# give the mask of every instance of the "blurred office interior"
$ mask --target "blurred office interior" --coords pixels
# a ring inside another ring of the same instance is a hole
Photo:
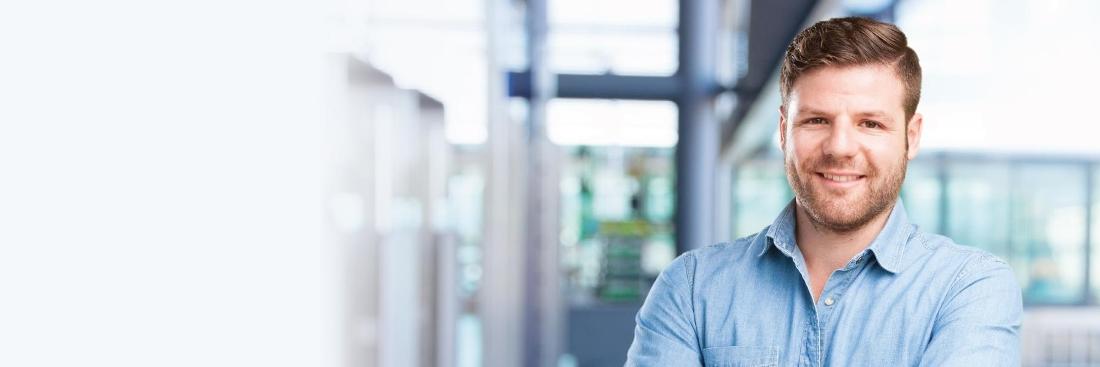
[[[370,328],[371,340],[350,346],[349,353],[369,365],[512,366],[621,366],[632,337],[634,316],[651,283],[666,264],[682,251],[755,233],[769,223],[792,196],[785,179],[777,135],[777,63],[792,35],[811,22],[835,16],[862,15],[893,22],[905,31],[920,56],[925,74],[921,105],[926,124],[921,153],[911,166],[901,195],[915,222],[927,231],[946,234],[961,243],[989,250],[1012,264],[1022,288],[1028,317],[1022,330],[1025,366],[1100,366],[1100,146],[1095,140],[1089,88],[1100,80],[1100,45],[1087,25],[1100,20],[1100,7],[1095,2],[1026,0],[959,2],[941,0],[787,1],[564,0],[432,2],[372,0],[361,45],[349,51],[350,80],[363,73],[388,77],[365,88],[407,95],[425,93],[435,98],[429,106],[397,108],[385,100],[360,98],[352,109],[374,110],[373,114],[347,123],[373,127],[374,164],[373,182],[356,182],[375,191],[373,213],[393,225],[366,242],[365,272],[356,276],[364,306],[347,324]],[[436,119],[413,128],[418,108]],[[429,189],[416,194],[401,191],[415,184]]]
[[[4,84],[24,86],[4,100],[40,96],[41,103],[12,103],[0,113],[13,127],[0,135],[5,176],[0,242],[14,249],[0,256],[0,338],[11,365],[259,365],[401,367],[621,366],[633,335],[634,317],[656,275],[681,252],[755,233],[770,223],[791,197],[777,144],[778,62],[792,36],[814,21],[851,14],[895,22],[908,36],[924,67],[922,151],[910,165],[901,196],[915,224],[993,253],[1011,263],[1023,292],[1026,316],[1022,333],[1024,366],[1100,367],[1100,129],[1091,108],[1100,80],[1100,2],[1085,0],[362,0],[277,2],[213,1],[162,8],[109,0],[142,16],[76,4],[63,11],[43,5],[38,19],[9,14],[4,34],[39,38],[5,60],[15,64],[23,53],[46,56],[4,69]],[[19,129],[32,129],[40,140],[23,139]]]

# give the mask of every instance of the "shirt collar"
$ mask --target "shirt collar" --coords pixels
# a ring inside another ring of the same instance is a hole
[[[765,245],[759,255],[766,253],[769,248],[773,246],[787,256],[792,258],[795,250],[795,212],[796,204],[795,199],[791,201],[768,228],[766,235]]]
[[[868,247],[867,251],[873,253],[880,267],[892,273],[901,271],[902,253],[914,228],[909,222],[902,200],[898,198],[890,214],[884,227]],[[796,249],[795,232],[795,213],[796,203],[793,199],[781,213],[767,230],[765,245],[759,254],[762,256],[770,247],[774,247],[789,257],[794,257],[793,253]]]

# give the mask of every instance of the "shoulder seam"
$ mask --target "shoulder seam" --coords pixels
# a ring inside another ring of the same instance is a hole
[[[695,303],[695,283],[696,273],[698,266],[698,258],[695,256],[694,251],[689,251],[684,254],[689,257],[685,259],[683,266],[685,267],[684,271],[688,282],[688,300],[691,313],[690,320],[691,326],[696,336],[696,347],[702,346],[702,342],[697,322],[697,319]]]

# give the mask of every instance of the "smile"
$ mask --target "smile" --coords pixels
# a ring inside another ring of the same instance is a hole
[[[861,175],[834,175],[823,173],[821,175],[826,178],[833,181],[842,182],[848,182],[856,180],[862,177]]]
[[[848,173],[832,173],[816,172],[816,176],[823,180],[825,184],[831,187],[842,188],[852,187],[862,181],[866,176],[864,175]]]

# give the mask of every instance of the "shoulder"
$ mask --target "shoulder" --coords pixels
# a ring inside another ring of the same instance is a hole
[[[922,264],[914,264],[912,271],[919,279],[930,280],[926,287],[937,289],[939,297],[917,297],[932,302],[932,323],[929,332],[929,340],[921,359],[922,364],[943,365],[966,360],[981,365],[1019,365],[1019,333],[1023,317],[1021,291],[1009,266],[1006,262],[984,250],[962,245],[944,236],[918,232],[912,247],[927,250],[923,258],[932,259]]]
[[[662,275],[666,280],[694,282],[695,279],[711,277],[718,273],[722,273],[731,269],[743,269],[760,254],[766,244],[766,227],[763,231],[727,242],[719,243],[688,251],[682,254],[666,267]]]
[[[696,249],[686,252],[684,255],[698,264],[704,266],[711,266],[719,264],[723,266],[729,266],[733,262],[738,262],[750,259],[761,252],[766,244],[766,229],[763,231],[739,238],[732,241],[719,243]]]
[[[970,246],[959,244],[950,238],[942,235],[929,233],[916,230],[910,239],[909,244],[916,258],[913,265],[929,270],[934,269],[951,275],[948,288],[957,290],[969,286],[978,281],[991,285],[995,285],[1008,288],[1016,286],[1015,277],[1010,266],[1002,259],[985,250]]]

